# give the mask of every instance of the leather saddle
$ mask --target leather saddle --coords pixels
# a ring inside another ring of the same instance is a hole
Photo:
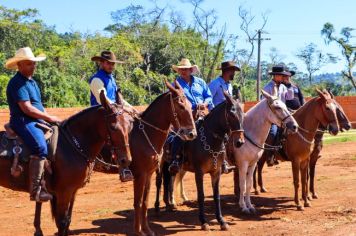
[[[16,139],[23,143],[22,141],[11,127],[9,123],[7,123],[4,125],[6,138],[12,140]],[[54,130],[49,126],[45,124],[41,123],[37,123],[36,126],[41,129],[44,133],[45,139],[48,140],[51,138],[54,132]]]

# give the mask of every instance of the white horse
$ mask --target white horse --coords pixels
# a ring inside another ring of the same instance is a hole
[[[252,185],[253,175],[257,162],[262,155],[265,141],[269,133],[270,128],[272,124],[276,124],[278,126],[285,126],[293,132],[296,132],[298,128],[298,124],[288,110],[285,104],[275,96],[272,96],[262,90],[262,93],[265,98],[249,110],[245,115],[244,123],[245,137],[246,143],[239,148],[233,148],[232,154],[239,172],[239,183],[240,191],[239,204],[243,212],[248,214],[257,212],[251,203],[250,197],[250,193]]]

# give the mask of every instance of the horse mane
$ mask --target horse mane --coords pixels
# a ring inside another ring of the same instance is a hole
[[[212,117],[212,113],[216,110],[220,109],[220,107],[225,106],[223,105],[227,104],[226,100],[223,102],[222,102],[213,108],[208,114],[205,118],[206,119],[208,119],[211,115]]]
[[[309,108],[310,104],[311,104],[320,97],[315,97],[313,98],[308,101],[302,106],[297,110],[295,110],[297,111],[293,114],[298,115],[304,111],[304,110]]]
[[[145,110],[141,115],[142,117],[146,115],[146,114],[150,109],[150,108],[160,101],[163,97],[167,95],[169,92],[166,92],[162,94],[157,97],[156,98]]]
[[[64,127],[73,121],[78,119],[85,115],[87,115],[87,113],[89,113],[95,110],[97,110],[101,108],[103,106],[99,105],[94,105],[96,106],[92,106],[85,109],[71,116],[62,122],[61,126]]]

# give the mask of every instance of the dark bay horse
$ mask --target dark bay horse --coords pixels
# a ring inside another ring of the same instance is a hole
[[[220,104],[212,110],[198,126],[198,136],[195,140],[184,143],[183,166],[181,172],[190,171],[195,173],[195,177],[199,209],[199,219],[202,225],[202,230],[209,230],[209,225],[206,219],[204,211],[204,193],[203,178],[205,174],[210,174],[212,183],[214,203],[215,203],[215,214],[222,230],[227,230],[228,226],[223,217],[221,212],[219,188],[219,185],[221,173],[221,166],[225,153],[225,147],[224,143],[226,133],[231,141],[236,147],[240,147],[244,142],[243,131],[242,127],[243,123],[243,112],[239,102],[234,100],[228,94],[224,92],[226,101]],[[170,189],[164,188],[165,196],[168,194],[167,191],[173,191],[173,182],[172,182],[164,187],[170,186]],[[162,174],[169,174],[166,170]],[[156,201],[156,206],[160,203]],[[170,178],[165,176],[164,178]]]
[[[191,110],[191,104],[184,95],[184,92],[180,85],[175,81],[173,86],[166,82],[169,92],[163,94],[156,98],[149,106],[135,121],[129,139],[132,158],[132,162],[130,166],[134,176],[134,206],[135,210],[134,225],[134,230],[136,235],[155,235],[148,225],[147,213],[149,201],[149,194],[152,174],[157,170],[160,161],[162,149],[168,134],[170,127],[173,126],[182,139],[187,140],[193,140],[196,136],[196,129]]]
[[[318,196],[315,190],[315,181],[314,183],[315,175],[315,169],[317,161],[321,157],[320,153],[322,149],[323,145],[323,138],[326,128],[319,124],[319,127],[314,138],[314,142],[313,149],[310,155],[309,172],[309,188],[311,195],[308,199],[317,199]],[[262,171],[265,163],[267,159],[270,152],[265,152],[259,162],[254,174],[254,184],[255,194],[259,194],[257,187],[257,182],[260,188],[261,193],[267,191],[263,184]],[[351,124],[344,111],[340,104],[335,100],[334,100],[336,108],[336,113],[339,124],[340,130],[342,133],[345,129],[346,131],[351,128]]]
[[[283,145],[283,148],[288,160],[292,162],[293,178],[295,194],[294,199],[298,210],[303,210],[304,208],[300,203],[298,192],[299,186],[299,173],[301,174],[302,190],[302,197],[304,201],[304,207],[310,207],[311,205],[308,196],[308,169],[310,160],[311,148],[315,135],[320,124],[328,128],[329,133],[333,135],[337,135],[339,128],[339,123],[337,117],[337,109],[334,100],[329,93],[325,90],[322,92],[317,90],[319,96],[310,100],[295,112],[293,115],[300,127],[297,134],[290,134],[286,136],[286,141]],[[258,172],[261,173],[262,169],[259,162],[258,167]],[[258,177],[262,180],[262,176]],[[260,190],[265,190],[264,188]]]
[[[120,153],[120,158],[127,160],[127,166],[131,158],[128,144],[129,132],[132,127],[132,117],[125,112],[122,105],[114,104],[108,104],[103,92],[100,95],[102,106],[97,106],[86,109],[64,121],[59,127],[58,141],[55,155],[51,164],[52,174],[45,173],[46,185],[47,189],[53,196],[51,203],[52,214],[55,220],[59,236],[68,235],[71,221],[73,206],[78,189],[82,188],[88,181],[92,170],[95,158],[105,143],[110,142],[111,147],[116,151]],[[24,165],[26,170],[16,179],[10,175],[10,170],[12,161],[4,158],[0,158],[0,185],[17,191],[28,191],[29,178],[27,169],[28,163]],[[35,234],[37,236],[43,235],[40,225],[40,220],[42,203],[36,203],[36,208],[34,224],[36,229]],[[121,104],[120,99],[115,102]]]

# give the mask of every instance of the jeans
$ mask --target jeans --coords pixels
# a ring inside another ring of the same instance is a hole
[[[42,130],[35,126],[37,122],[40,122],[38,120],[25,117],[18,117],[14,118],[10,118],[10,124],[11,128],[15,131],[18,136],[21,137],[25,145],[30,149],[31,155],[35,155],[42,159],[45,159],[48,155],[47,144]]]

